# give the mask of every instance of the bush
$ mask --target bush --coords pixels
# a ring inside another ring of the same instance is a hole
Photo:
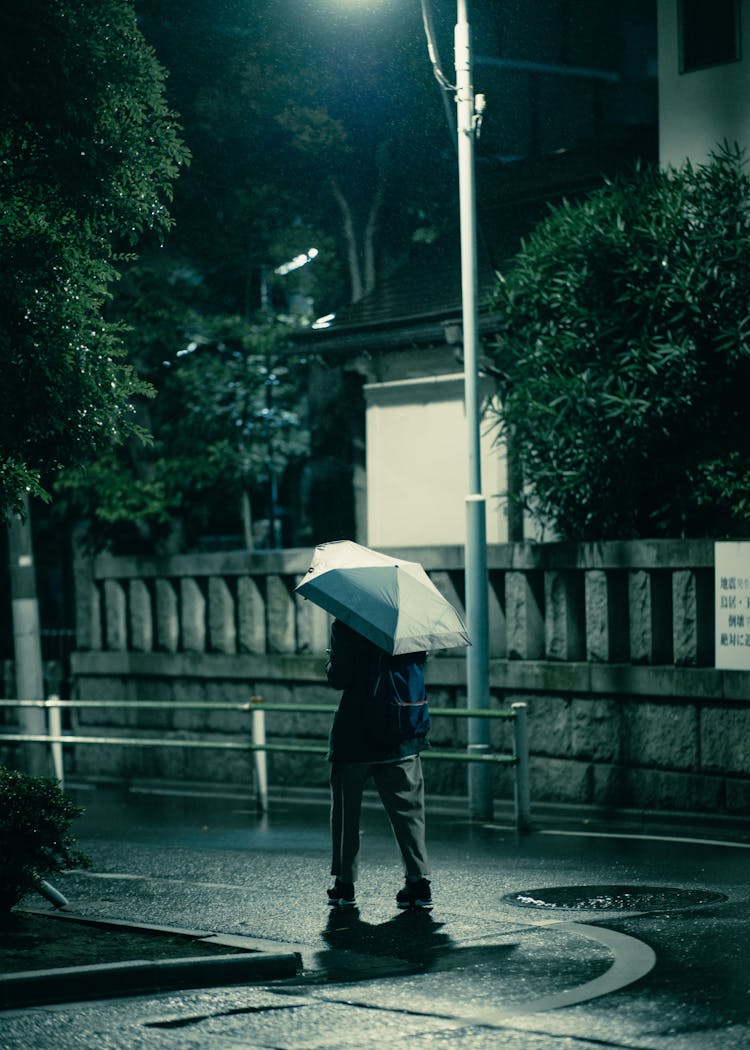
[[[83,811],[81,807],[65,796],[57,781],[51,778],[37,777],[0,767],[0,853],[3,859],[0,869],[0,914],[6,913],[49,874],[78,866],[89,866],[90,858],[74,849],[75,841],[69,833],[70,824]]]
[[[746,535],[750,526],[750,428],[747,424],[746,393],[750,379],[750,182],[740,150],[723,147],[704,165],[673,170],[647,169],[611,182],[579,203],[564,202],[535,229],[498,291],[498,307],[504,315],[504,334],[490,353],[496,370],[503,374],[501,422],[519,458],[532,511],[562,537],[576,540]]]

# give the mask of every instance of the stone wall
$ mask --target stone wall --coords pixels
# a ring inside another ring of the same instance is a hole
[[[750,800],[750,674],[713,668],[713,543],[655,541],[599,544],[509,544],[489,547],[491,684],[493,707],[524,700],[529,706],[532,801],[743,814]],[[83,709],[72,713],[69,726],[77,732],[100,736],[105,728],[151,738],[161,733],[199,739],[236,740],[249,733],[249,714],[207,709],[205,703],[242,703],[251,696],[310,705],[337,702],[322,674],[330,617],[293,592],[309,563],[310,550],[261,554],[232,553],[145,559],[101,557],[77,564],[78,649],[72,660],[77,699],[122,701],[122,709]],[[249,783],[253,774],[249,754],[168,748],[87,746],[69,747],[68,768],[80,774],[128,779],[144,777]],[[426,668],[432,707],[465,707],[465,655],[456,650],[432,655]],[[439,589],[461,608],[463,591],[463,551],[458,548],[417,548],[396,552],[422,563]],[[294,743],[320,742],[327,734],[330,715],[269,714],[268,737]],[[271,783],[325,784],[326,762],[317,756],[269,754]],[[425,763],[429,791],[465,794],[466,769],[456,763]],[[445,747],[465,744],[465,722],[459,718],[435,718],[432,743]],[[512,795],[512,770],[500,766],[494,772],[496,797]],[[510,725],[502,721],[491,728],[496,747],[510,751]],[[127,711],[128,700],[164,700],[167,710]]]

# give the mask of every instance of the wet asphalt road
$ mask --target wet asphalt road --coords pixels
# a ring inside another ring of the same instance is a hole
[[[327,805],[314,791],[272,798],[269,815],[260,818],[244,796],[185,796],[82,788],[71,792],[87,807],[74,829],[80,845],[94,859],[91,871],[71,873],[54,880],[76,915],[242,935],[256,940],[260,949],[301,951],[305,968],[299,977],[258,984],[45,1006],[0,1014],[0,1047],[14,1048],[249,1048],[450,1047],[582,1050],[601,1046],[681,1050],[750,1048],[750,834],[685,825],[597,825],[536,814],[537,830],[520,838],[510,826],[470,824],[461,808],[430,807],[428,828],[435,906],[433,913],[398,912],[393,901],[401,879],[396,847],[376,802],[366,807],[357,910],[341,912],[327,908]]]

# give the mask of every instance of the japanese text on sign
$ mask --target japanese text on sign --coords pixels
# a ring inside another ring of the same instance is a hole
[[[750,670],[750,543],[740,542],[715,543],[715,582],[716,664],[718,668]]]

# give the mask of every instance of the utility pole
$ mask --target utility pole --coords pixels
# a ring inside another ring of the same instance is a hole
[[[16,690],[16,700],[44,700],[44,692],[39,619],[29,501],[25,495],[22,514],[13,514],[8,521],[8,541]],[[45,744],[24,744],[26,771],[34,775],[49,775],[50,770]],[[45,710],[38,708],[19,708],[19,726],[22,733],[40,735],[46,734]]]
[[[458,165],[460,209],[462,305],[465,406],[468,446],[468,482],[465,555],[467,625],[471,642],[467,652],[467,707],[479,711],[489,709],[488,585],[486,546],[486,502],[482,492],[481,461],[481,426],[478,373],[479,342],[478,337],[476,198],[475,175],[475,144],[484,101],[482,96],[475,96],[473,87],[470,25],[468,19],[467,0],[458,0],[454,41],[455,51]],[[487,763],[469,762],[468,785],[470,813],[473,819],[492,819],[491,766]],[[489,720],[485,718],[468,718],[468,748],[470,753],[489,753]]]

